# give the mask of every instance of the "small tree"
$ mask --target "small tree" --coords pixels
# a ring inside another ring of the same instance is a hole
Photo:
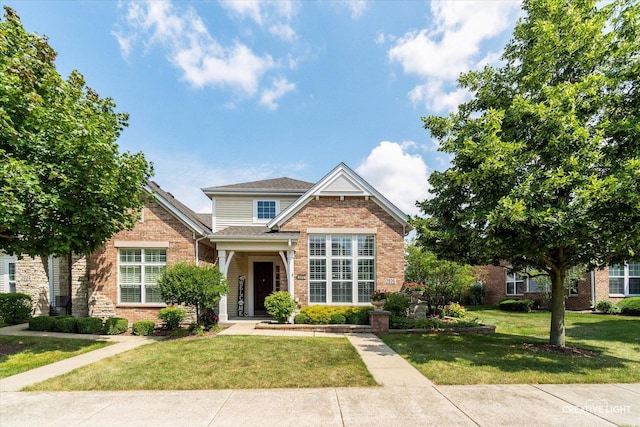
[[[287,321],[293,313],[296,307],[296,304],[289,293],[285,291],[280,291],[278,292],[274,292],[265,298],[265,307],[268,313],[280,323],[283,323]]]
[[[198,266],[184,261],[166,267],[158,282],[160,292],[162,297],[167,303],[193,306],[196,310],[197,323],[201,324],[201,314],[207,310],[213,310],[223,294],[229,292],[226,280],[216,266],[208,265]]]
[[[476,280],[471,266],[459,264],[455,262],[438,259],[435,254],[411,243],[406,249],[406,257],[405,276],[407,281],[425,284],[426,289],[424,295],[427,306],[427,315],[439,314],[446,304],[450,302],[459,302],[461,294],[473,284]]]

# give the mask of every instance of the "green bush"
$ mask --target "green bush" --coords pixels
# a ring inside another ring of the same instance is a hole
[[[301,313],[296,314],[294,317],[294,324],[304,324],[308,323],[308,316],[304,313],[301,312]]]
[[[618,302],[617,306],[620,310],[620,313],[624,315],[640,316],[640,297],[630,297],[625,299]]]
[[[500,310],[506,311],[521,312],[531,312],[532,306],[534,301],[530,299],[506,299],[499,302],[499,306]]]
[[[182,321],[186,316],[186,312],[183,308],[179,307],[175,308],[169,307],[160,310],[158,314],[158,318],[164,322],[166,328],[170,331],[175,330],[179,328]]]
[[[453,302],[444,307],[445,316],[457,318],[463,318],[466,314],[466,310],[464,307],[457,303]]]
[[[274,292],[265,298],[264,304],[268,313],[280,323],[285,323],[293,313],[296,307],[296,304],[289,293],[285,291],[277,291],[279,292]]]
[[[77,318],[77,329],[78,333],[85,334],[97,334],[101,331],[103,324],[101,319],[93,317],[87,317],[83,318]]]
[[[485,290],[484,286],[480,283],[475,283],[468,289],[469,301],[471,305],[482,305],[485,294]]]
[[[29,321],[33,308],[32,299],[30,295],[19,293],[6,293],[4,294],[0,294],[0,319],[7,324],[12,325],[24,323]]]
[[[608,314],[619,314],[621,311],[620,307],[616,306],[612,301],[606,300],[600,300],[602,301],[598,301],[596,305],[596,309],[601,312]]]
[[[343,314],[337,313],[333,313],[330,318],[330,324],[345,324],[346,322],[346,318]]]
[[[404,293],[393,292],[388,294],[385,302],[384,309],[390,312],[389,325],[391,329],[403,329],[407,327],[407,312],[411,302],[411,298]]]
[[[107,318],[104,325],[104,330],[106,334],[111,335],[116,335],[124,333],[128,330],[128,323],[127,319],[122,318],[118,317]]]
[[[55,321],[53,326],[53,330],[57,332],[70,333],[75,333],[79,330],[77,328],[78,322],[78,318],[68,315],[64,316],[54,317]]]
[[[38,331],[52,331],[54,327],[55,319],[54,317],[46,316],[38,316],[30,319],[29,322],[29,330]]]
[[[369,322],[369,317],[368,313],[373,310],[371,307],[365,306],[367,307],[350,307],[345,314],[347,324],[360,325],[367,325]]]
[[[154,321],[150,320],[142,320],[135,322],[132,326],[132,331],[134,335],[145,336],[151,335],[154,331],[155,325]]]

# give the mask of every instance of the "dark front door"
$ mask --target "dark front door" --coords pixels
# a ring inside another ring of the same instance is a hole
[[[254,274],[254,315],[263,315],[267,314],[264,303],[265,298],[273,291],[273,262],[254,262],[253,266]]]

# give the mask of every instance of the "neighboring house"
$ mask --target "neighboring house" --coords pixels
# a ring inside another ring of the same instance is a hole
[[[69,301],[74,316],[125,317],[131,322],[143,319],[155,319],[159,309],[164,306],[155,283],[164,266],[180,260],[216,263],[229,282],[229,293],[220,300],[219,313],[221,322],[235,317],[266,314],[263,299],[275,290],[287,290],[301,307],[314,304],[333,305],[368,305],[370,295],[375,289],[400,290],[404,280],[404,238],[410,229],[407,216],[346,165],[342,163],[315,184],[287,178],[272,179],[241,184],[204,188],[204,192],[212,201],[212,214],[197,214],[152,182],[145,187],[152,197],[143,210],[140,220],[133,229],[116,234],[100,249],[87,257],[79,256],[59,260],[51,257],[44,262],[38,258],[20,260],[0,254],[1,290],[30,293],[37,302],[37,314],[61,312]]]
[[[593,308],[598,300],[609,300],[615,302],[630,296],[640,296],[640,262],[631,261],[620,265],[613,265],[601,270],[586,272],[584,279],[572,283],[567,290],[566,308],[570,310],[587,310]],[[548,304],[549,293],[534,279],[511,271],[505,266],[479,266],[485,288],[485,294],[484,303],[489,304],[497,304],[501,299],[510,298],[520,299],[525,298],[538,300],[544,305]]]

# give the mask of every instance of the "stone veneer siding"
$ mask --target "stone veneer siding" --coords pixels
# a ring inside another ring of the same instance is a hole
[[[16,292],[27,294],[32,297],[34,309],[33,316],[49,315],[49,290],[48,267],[47,259],[42,259],[37,256],[32,258],[26,255],[21,259],[16,259]]]
[[[118,304],[118,249],[115,245],[115,241],[168,242],[167,253],[167,265],[180,261],[194,262],[195,258],[195,241],[193,232],[164,208],[155,202],[149,202],[143,212],[143,221],[137,223],[133,230],[127,230],[116,234],[99,250],[90,255],[88,265],[89,269],[88,304],[89,315],[93,317],[107,318],[115,316],[125,318],[131,322],[146,319],[158,322],[157,313],[165,305],[161,304],[150,305],[146,304],[126,305]],[[199,245],[199,260],[212,263],[215,261],[214,248],[205,244],[201,241]]]
[[[307,229],[312,228],[373,228],[377,229],[376,238],[376,288],[391,291],[399,291],[404,281],[404,231],[402,225],[374,202],[360,197],[345,197],[343,201],[338,197],[321,197],[317,200],[313,200],[305,206],[280,229],[284,231],[300,231],[300,237],[296,247],[294,266],[296,276],[300,274],[306,274],[307,280],[294,279],[294,292],[302,307],[308,305],[308,236]],[[390,279],[396,283],[385,283],[386,279]]]

